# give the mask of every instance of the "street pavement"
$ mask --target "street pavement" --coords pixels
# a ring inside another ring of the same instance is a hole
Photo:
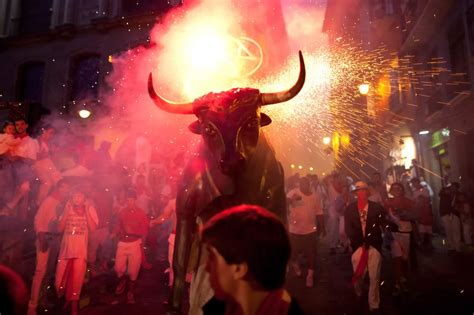
[[[381,312],[388,315],[409,314],[465,314],[474,315],[474,253],[456,253],[446,250],[441,237],[437,237],[434,242],[435,248],[431,251],[418,253],[419,268],[417,272],[410,272],[409,281],[409,292],[397,298],[392,297],[393,280],[391,270],[391,263],[388,252],[384,252],[381,282]],[[317,268],[315,276],[316,281],[313,288],[305,288],[305,278],[297,278],[291,270],[288,275],[287,288],[298,302],[307,315],[345,315],[368,314],[367,301],[362,307],[357,303],[350,285],[352,273],[349,254],[337,253],[331,256],[323,239],[318,246]],[[156,262],[151,270],[142,270],[138,280],[136,304],[132,305],[125,304],[124,297],[117,298],[113,293],[116,283],[116,279],[113,273],[99,275],[89,280],[84,287],[81,302],[82,307],[80,314],[84,315],[107,314],[137,314],[141,315],[154,314],[166,314],[166,300],[169,292],[167,284],[166,263],[163,259]],[[38,314],[66,314],[64,310],[57,306],[48,308],[46,312],[42,309]],[[369,289],[367,282],[365,292]]]

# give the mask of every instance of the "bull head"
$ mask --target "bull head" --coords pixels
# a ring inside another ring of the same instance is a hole
[[[275,104],[287,101],[296,96],[303,87],[306,75],[304,61],[301,51],[299,52],[300,70],[298,80],[289,90],[272,93],[261,93],[258,89],[246,88],[240,88],[218,93],[210,93],[194,100],[190,103],[172,103],[162,98],[155,92],[151,72],[148,79],[148,92],[157,107],[169,113],[184,114],[195,114],[198,119],[188,127],[193,132],[202,135],[207,147],[218,164],[223,174],[231,176],[238,174],[244,167],[247,160],[251,157],[257,146],[261,127],[271,123],[270,117],[260,111],[261,106]]]

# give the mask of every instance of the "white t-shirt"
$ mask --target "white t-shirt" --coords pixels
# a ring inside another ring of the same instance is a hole
[[[20,157],[27,158],[34,160],[38,159],[37,158],[37,155],[39,151],[39,145],[36,139],[34,139],[28,136],[21,138],[21,141],[18,146],[16,146],[12,153],[12,155]]]
[[[88,236],[89,232],[89,228],[87,223],[87,219],[85,214],[82,216],[71,210],[72,215],[67,219],[60,250],[59,259],[65,259],[80,258],[87,259]],[[88,211],[93,221],[98,225],[98,218],[96,210],[93,206],[86,206],[86,211]],[[68,212],[67,207],[71,207],[67,204],[64,214]]]
[[[301,192],[299,188],[295,188],[289,192],[288,191],[287,197],[291,199],[295,196],[301,197],[301,200],[294,201],[290,204],[289,219],[289,232],[293,234],[305,235],[311,233],[316,232],[316,227],[315,222],[316,220],[317,210],[320,206],[318,203],[318,199],[314,193],[309,194],[311,195],[306,195]]]
[[[2,133],[1,135],[0,133],[0,155],[2,155],[8,152],[8,151],[12,151],[15,147],[21,143],[21,139],[15,139],[14,135]]]

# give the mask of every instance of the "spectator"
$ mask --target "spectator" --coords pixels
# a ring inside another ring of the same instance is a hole
[[[0,156],[2,155],[9,154],[21,143],[21,139],[15,138],[15,125],[12,121],[8,121],[3,124],[2,132],[4,132],[0,134]]]
[[[413,199],[415,203],[415,208],[419,216],[419,230],[421,238],[422,244],[426,249],[432,249],[432,230],[433,218],[429,192],[427,188],[422,186],[419,178],[412,178],[410,182],[413,188]]]
[[[383,205],[385,199],[383,199],[380,193],[377,189],[375,184],[371,182],[368,183],[369,191],[369,200],[378,204]]]
[[[209,256],[206,266],[216,298],[223,301],[223,305],[216,304],[214,299],[203,307],[204,314],[227,314],[231,315],[238,314],[248,315],[253,314],[259,315],[268,314],[282,315],[291,314],[302,314],[301,310],[287,292],[283,289],[287,266],[291,251],[288,235],[283,224],[276,216],[264,209],[257,206],[241,205],[226,210],[214,216],[205,226],[201,234]]]
[[[61,236],[59,228],[59,216],[63,213],[64,202],[68,196],[69,190],[69,183],[63,180],[58,182],[54,191],[44,199],[39,208],[34,220],[34,225],[37,238],[36,243],[36,266],[32,281],[31,292],[28,308],[28,314],[32,315],[36,314],[41,288],[45,275],[49,275],[45,278],[49,281],[54,271],[55,262],[58,255]]]
[[[20,246],[24,225],[24,223],[13,214],[13,210],[21,199],[29,192],[29,185],[20,185],[11,199],[7,202],[0,201],[0,263],[5,263],[10,265],[14,265],[18,262],[22,247]]]
[[[335,202],[337,211],[339,215],[339,235],[340,243],[343,249],[343,253],[348,253],[350,249],[350,241],[347,236],[345,230],[345,221],[344,217],[347,206],[352,203],[355,199],[354,195],[349,191],[351,186],[356,186],[352,185],[345,185],[342,190],[341,194],[337,198]]]
[[[465,245],[472,246],[472,219],[471,208],[467,199],[466,194],[462,193],[458,193],[456,200],[456,208],[460,215],[461,222],[462,226],[463,238]]]
[[[287,197],[290,203],[290,208],[288,221],[291,245],[293,249],[293,254],[291,258],[293,267],[296,274],[299,278],[302,274],[299,264],[297,260],[300,253],[304,253],[307,259],[307,264],[306,287],[313,287],[314,283],[314,276],[316,249],[317,242],[316,227],[315,225],[321,202],[311,188],[309,179],[306,176],[299,179],[299,188],[295,188],[287,193]]]
[[[454,196],[451,187],[442,187],[439,193],[439,209],[441,218],[445,231],[447,241],[447,245],[449,249],[459,251],[461,250],[461,225],[459,216],[459,212],[454,203]]]
[[[0,265],[0,314],[5,314],[12,315],[19,314],[17,315],[24,314],[27,298],[27,289],[26,285],[20,276],[11,269],[3,265]]]
[[[91,275],[94,276],[100,272],[104,272],[108,271],[108,262],[113,256],[113,243],[110,237],[110,231],[113,214],[113,195],[110,190],[102,189],[91,190],[90,197],[97,209],[97,211],[99,222],[97,229],[90,234],[88,250],[88,264],[90,265]],[[97,257],[98,261],[98,267],[97,264]]]
[[[387,188],[386,184],[382,181],[382,178],[380,173],[375,171],[372,175],[371,182],[371,186],[373,186],[374,190],[378,192],[379,195],[381,200],[381,205],[387,198],[388,200]]]
[[[337,210],[336,201],[342,192],[344,185],[343,181],[339,173],[334,173],[329,176],[328,181],[327,187],[329,208],[328,213],[328,232],[330,251],[331,255],[336,253],[336,248],[339,244],[339,232],[340,218],[339,214]]]
[[[59,221],[59,230],[63,232],[56,272],[55,283],[57,292],[60,297],[65,294],[66,302],[71,304],[71,314],[74,315],[78,314],[78,303],[85,275],[87,263],[88,234],[96,229],[98,222],[98,218],[95,208],[86,201],[85,194],[79,189],[74,192],[71,199],[66,205],[65,210]]]
[[[324,237],[326,234],[326,230],[324,216],[324,208],[323,210],[324,201],[326,198],[326,192],[323,185],[321,184],[317,175],[310,175],[309,177],[311,182],[311,186],[314,193],[315,193],[316,197],[319,201],[317,205],[316,212],[316,230],[318,237]]]
[[[376,313],[379,312],[380,297],[379,290],[380,275],[382,258],[381,259],[382,237],[381,228],[386,225],[385,216],[385,210],[378,204],[368,200],[369,195],[367,183],[360,181],[355,184],[357,200],[348,206],[345,213],[345,223],[346,233],[350,240],[353,252],[351,259],[354,273],[352,280],[357,297],[361,303],[363,278],[368,271],[370,283],[368,296],[369,310]]]
[[[407,268],[410,251],[410,235],[412,231],[412,221],[416,220],[416,214],[413,209],[413,202],[405,196],[404,187],[399,183],[393,183],[390,189],[390,193],[393,197],[386,200],[385,205],[391,220],[396,226],[392,231],[391,252],[393,260],[393,268],[395,280],[394,294],[395,296],[399,295],[401,290],[406,290],[407,276]]]
[[[150,227],[163,224],[167,220],[172,221],[172,230],[168,238],[168,256],[169,268],[165,272],[167,271],[169,275],[169,281],[168,285],[171,286],[173,282],[174,277],[173,268],[173,258],[175,241],[176,231],[176,198],[171,198],[166,205],[164,209],[162,214],[158,217],[150,222]]]
[[[127,205],[119,214],[119,222],[114,232],[119,238],[115,261],[115,270],[119,279],[119,282],[115,292],[117,294],[122,294],[128,286],[127,295],[127,304],[135,304],[134,287],[139,273],[142,260],[142,238],[147,234],[149,222],[146,214],[136,205],[137,195],[135,191],[129,190],[127,193]],[[128,281],[125,275],[127,271],[129,279]]]
[[[34,169],[37,175],[40,182],[40,185],[37,198],[37,204],[40,205],[41,203],[48,194],[50,190],[62,177],[61,173],[57,169],[50,157],[50,152],[49,143],[54,135],[55,130],[50,126],[46,126],[41,129],[41,134],[38,139],[39,146],[39,150],[37,160],[34,165]]]
[[[32,165],[36,162],[39,149],[39,146],[37,141],[29,136],[27,131],[28,125],[24,118],[19,118],[15,120],[15,126],[17,133],[17,138],[22,140],[12,153],[13,159],[13,170],[14,186],[16,187],[26,182],[30,186],[33,176]],[[17,207],[17,216],[24,221],[27,218],[29,201],[28,194],[26,194]]]

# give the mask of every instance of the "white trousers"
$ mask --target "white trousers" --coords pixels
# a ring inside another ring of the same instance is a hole
[[[461,230],[460,232],[461,227],[460,220],[458,216],[451,214],[442,216],[442,219],[445,230],[447,241],[447,246],[457,251],[461,251]]]
[[[381,269],[381,261],[382,263],[381,255],[376,249],[370,246],[368,250],[368,261],[366,269],[364,272],[364,276],[361,277],[354,286],[355,292],[357,296],[361,296],[362,294],[363,281],[367,272],[368,272],[370,282],[368,296],[368,302],[370,310],[378,309],[380,302],[379,286]],[[359,247],[352,255],[351,259],[354,273],[355,272],[359,263],[361,257],[362,251],[362,247]]]
[[[140,270],[142,257],[141,245],[142,243],[141,239],[131,242],[118,242],[115,260],[115,270],[119,278],[126,273],[127,271],[131,281],[136,281]]]
[[[31,288],[31,294],[29,302],[29,308],[34,309],[38,306],[38,302],[42,284],[46,273],[48,269],[48,264],[50,257],[51,253],[54,252],[52,255],[57,255],[58,253],[57,249],[52,248],[52,243],[45,252],[41,252],[39,246],[39,241],[36,241],[36,265],[33,277]],[[57,257],[51,257],[54,261]]]
[[[79,300],[80,295],[85,276],[86,271],[87,267],[87,263],[85,258],[74,258],[72,259],[58,259],[57,267],[56,272],[55,284],[57,292],[62,293],[65,289],[66,300],[69,301]]]

